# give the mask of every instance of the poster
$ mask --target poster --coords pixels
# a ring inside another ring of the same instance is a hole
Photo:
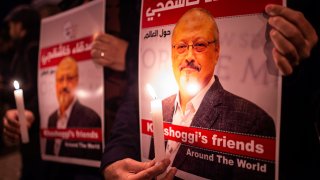
[[[103,74],[103,68],[92,61],[90,53],[94,34],[104,30],[105,14],[105,2],[101,0],[97,0],[80,6],[54,16],[43,19],[41,23],[40,49],[39,53],[38,72],[38,87],[41,124],[41,154],[43,159],[53,161],[98,167],[100,164],[101,155],[104,147],[104,97]]]
[[[267,18],[263,12],[266,5],[271,3],[284,4],[283,0],[263,0],[259,1],[241,0],[162,0],[156,1],[143,0],[141,11],[139,61],[139,96],[141,157],[144,162],[158,156],[167,157],[172,161],[170,165],[178,169],[176,176],[183,179],[277,179],[280,125],[281,89],[281,77],[273,62],[271,51],[273,47],[269,37],[269,28],[267,24]],[[159,142],[160,138],[152,138],[157,136],[164,136],[165,142],[163,146]],[[154,92],[150,95],[147,89],[151,86]],[[160,130],[163,119],[163,135]]]

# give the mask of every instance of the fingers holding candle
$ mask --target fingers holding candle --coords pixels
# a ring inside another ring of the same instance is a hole
[[[7,110],[4,117],[3,118],[3,133],[5,144],[10,145],[18,144],[21,138],[19,137],[21,136],[20,123],[17,109],[10,109],[12,110]],[[26,119],[26,127],[29,128],[31,127],[35,119],[33,113],[30,111],[26,110],[24,112]]]
[[[176,168],[172,168],[166,173],[167,168],[170,164],[170,160],[168,159],[162,159],[161,161],[157,162],[154,160],[146,162],[141,162],[128,158],[120,160],[119,160],[111,164],[104,169],[103,174],[106,180],[107,179],[153,179],[158,176],[160,174],[166,174],[164,177],[159,179],[173,179],[174,176],[177,170]]]
[[[8,110],[5,115],[3,119],[3,133],[4,141],[6,145],[11,145],[18,144],[20,140],[20,126],[18,120],[18,114],[17,110]]]
[[[8,112],[7,110],[3,119],[4,127],[7,130],[12,131],[16,133],[20,133],[20,129],[19,131],[20,126],[18,120],[18,114],[17,110],[8,110]]]
[[[18,121],[14,119],[9,119],[6,115],[3,119],[3,135],[4,143],[7,145],[11,145],[18,144],[20,139],[20,127]]]
[[[174,167],[170,168],[170,169],[167,173],[165,177],[162,179],[165,180],[174,179],[175,175],[177,172],[177,168]]]
[[[156,161],[144,162],[147,164],[144,169],[139,172],[135,175],[135,178],[140,179],[153,179],[151,178],[157,177],[157,179],[173,179],[175,173],[174,169],[175,169],[174,167],[172,172],[171,168],[169,172],[167,175],[166,170],[170,164],[170,160],[168,159],[162,159],[161,161],[154,163]]]
[[[32,125],[35,119],[34,115],[31,111],[27,110],[25,111],[26,123],[28,129],[31,128]]]
[[[20,89],[18,81],[14,81],[14,83],[13,84],[16,90],[14,90],[14,94],[16,103],[16,108],[17,106],[19,120],[20,126],[21,138],[23,143],[28,143],[29,141],[29,136],[28,132],[26,119],[25,116],[25,111],[23,95],[23,91],[24,90]]]

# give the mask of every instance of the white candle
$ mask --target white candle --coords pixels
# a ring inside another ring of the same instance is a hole
[[[29,136],[27,127],[26,120],[24,112],[25,110],[23,97],[23,93],[22,89],[19,89],[19,85],[18,81],[14,81],[14,86],[16,90],[14,90],[14,94],[17,108],[18,112],[19,121],[20,125],[20,129],[21,135],[22,143],[28,143],[29,141]]]
[[[163,121],[162,108],[162,104],[161,100],[157,99],[155,92],[151,86],[151,85],[148,84],[147,87],[150,94],[153,98],[153,99],[151,102],[151,112],[153,124],[153,130],[154,144],[155,160],[158,162],[164,159],[165,157],[165,143],[164,138]]]

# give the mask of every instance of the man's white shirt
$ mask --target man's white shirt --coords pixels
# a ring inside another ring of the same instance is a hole
[[[212,77],[208,84],[201,90],[186,104],[186,108],[184,114],[181,108],[180,101],[179,92],[177,93],[174,105],[174,110],[172,124],[181,126],[190,127],[191,122],[199,107],[205,95],[214,82],[214,77]],[[171,162],[170,166],[172,166],[172,164],[174,160],[179,148],[181,144],[180,142],[172,141],[173,140],[168,140],[166,148],[166,157],[170,158]]]
[[[74,99],[70,105],[67,109],[64,114],[61,114],[60,110],[58,108],[58,114],[57,127],[55,128],[60,129],[66,129],[67,127],[68,122],[70,117],[71,111],[76,101],[76,98],[74,98]],[[63,139],[55,139],[54,148],[54,155],[58,156],[60,151],[62,140]]]

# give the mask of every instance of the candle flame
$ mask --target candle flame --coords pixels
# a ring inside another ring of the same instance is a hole
[[[151,95],[153,99],[157,99],[157,96],[154,89],[153,88],[150,84],[147,84],[147,89],[150,95]]]
[[[19,89],[20,85],[19,87],[19,82],[16,80],[14,80],[13,84],[15,88],[15,89]]]

